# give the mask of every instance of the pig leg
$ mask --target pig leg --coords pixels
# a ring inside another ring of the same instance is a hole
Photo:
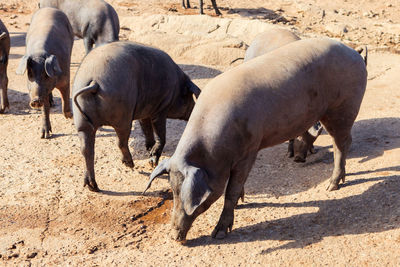
[[[357,114],[357,112],[347,112],[344,110],[340,110],[341,112],[330,116],[321,121],[325,127],[328,133],[332,136],[333,140],[334,160],[334,168],[333,173],[330,179],[330,183],[327,188],[328,192],[329,191],[337,190],[340,179],[344,184],[345,180],[345,171],[346,157],[352,141],[351,133],[351,129]],[[343,114],[349,114],[346,116]],[[346,120],[343,119],[346,117]]]
[[[230,176],[226,190],[225,195],[225,200],[223,210],[218,223],[214,229],[212,233],[213,238],[221,239],[225,238],[228,232],[232,230],[234,215],[234,209],[243,191],[245,182],[253,165],[256,158],[257,152],[253,152],[252,154],[243,160],[236,164],[234,168],[231,171]]]
[[[190,0],[187,0],[186,3],[187,8],[191,8],[190,4]]]
[[[0,114],[4,112],[6,108],[9,108],[8,96],[7,93],[8,81],[7,74],[4,75],[6,75],[3,79],[1,86],[2,94],[1,101]]]
[[[199,0],[199,4],[200,14],[204,14],[203,7],[203,0]]]
[[[130,122],[128,127],[120,128],[115,128],[118,138],[118,146],[122,153],[122,163],[126,165],[128,167],[132,168],[135,166],[134,165],[131,154],[129,150],[128,143],[130,135],[131,129],[131,124]]]
[[[289,158],[294,157],[294,149],[293,145],[294,143],[294,139],[290,139],[289,141],[288,148],[288,152]]]
[[[42,121],[42,133],[41,138],[50,138],[50,132],[52,132],[49,116],[50,111],[50,107],[48,99],[45,99],[44,104],[42,107],[42,116],[43,114]]]
[[[215,12],[217,15],[221,15],[221,14],[217,6],[216,1],[217,0],[211,0],[213,8],[214,8]]]
[[[143,120],[139,120],[143,133],[145,136],[145,142],[146,150],[149,151],[155,145],[155,141],[153,131],[152,122],[151,124],[151,119],[141,119]]]
[[[92,40],[93,39],[87,36],[86,35],[83,39],[86,52],[87,55],[92,49],[94,44],[94,41]]]
[[[152,125],[154,130],[155,136],[155,143],[153,147],[150,152],[150,164],[154,167],[158,165],[158,162],[165,144],[166,136],[166,119],[163,115],[162,117],[158,117],[152,120]]]
[[[78,135],[80,139],[81,147],[81,152],[85,159],[86,166],[84,182],[84,186],[87,185],[90,191],[98,192],[99,189],[95,180],[94,163],[94,157],[95,149],[94,151],[95,138],[95,134],[96,130],[92,130],[88,125],[87,128],[78,132]]]
[[[70,93],[69,82],[68,84],[60,89],[59,90],[61,94],[62,102],[62,108],[65,118],[72,118],[72,115],[70,101]]]

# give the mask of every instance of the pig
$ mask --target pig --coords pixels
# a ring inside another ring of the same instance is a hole
[[[168,173],[174,201],[172,216],[172,226],[175,231],[174,238],[183,243],[195,218],[205,211],[225,192],[225,200],[223,210],[218,223],[212,233],[213,238],[224,238],[233,227],[234,209],[259,150],[264,148],[273,146],[300,135],[320,120],[333,139],[334,155],[334,169],[327,190],[337,190],[340,181],[345,181],[345,159],[352,140],[351,129],[356,118],[364,95],[367,79],[366,65],[359,53],[339,42],[328,38],[314,38],[294,42],[231,69],[211,80],[202,91],[172,158],[163,160],[152,172],[146,191],[154,179],[162,174]]]
[[[6,27],[0,19],[0,88],[2,92],[1,96],[1,100],[0,113],[4,113],[7,107],[9,109],[8,94],[7,96],[8,82],[7,70],[10,47],[10,38],[9,33]]]
[[[100,191],[95,180],[94,165],[94,146],[96,129],[104,125],[109,125],[115,129],[118,139],[118,145],[122,153],[122,162],[129,167],[133,167],[134,165],[128,146],[128,141],[133,120],[139,120],[146,138],[146,147],[151,148],[150,155],[152,162],[157,165],[165,144],[166,118],[188,120],[195,103],[194,98],[199,96],[200,90],[169,56],[164,52],[155,48],[131,42],[120,42],[108,43],[95,49],[86,56],[76,74],[73,86],[73,101],[74,122],[81,144],[81,151],[85,159],[86,165],[84,184],[92,191]]]
[[[119,34],[120,28],[118,15],[112,6],[103,0],[88,0],[84,1],[76,0],[40,0],[39,6],[40,8],[47,7],[53,7],[62,10],[67,16],[72,26],[75,35],[80,38],[83,38],[86,54],[90,52],[94,44],[99,45],[119,40]]]
[[[55,87],[60,91],[62,100],[62,109],[63,113],[66,118],[72,118],[70,103],[70,69],[71,53],[73,45],[73,33],[72,28],[66,15],[60,10],[53,8],[41,8],[33,15],[26,39],[26,49],[25,54],[21,60],[16,73],[22,75],[27,71],[28,80],[27,85],[31,99],[29,104],[33,108],[41,108],[43,116],[41,138],[49,138],[52,131],[49,115],[50,107],[49,96]]]
[[[217,6],[216,1],[217,0],[211,0],[212,5],[215,11],[216,15],[221,15],[221,14]],[[186,8],[190,8],[190,0],[186,0],[186,6],[185,4],[185,0],[182,0],[182,7],[186,9]],[[204,14],[203,7],[203,0],[199,0],[200,14]]]
[[[288,30],[280,28],[273,28],[257,35],[248,48],[245,53],[244,62],[252,59],[274,50],[287,44],[300,40],[300,38],[294,33]],[[307,131],[300,136],[296,138],[296,145],[294,145],[295,140],[293,139],[289,140],[288,151],[289,157],[294,157],[294,162],[304,162],[307,156],[307,152],[316,153],[313,144],[322,131],[321,124],[318,122]]]

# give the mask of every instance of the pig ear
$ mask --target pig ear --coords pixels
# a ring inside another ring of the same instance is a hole
[[[62,71],[60,67],[57,59],[55,55],[51,55],[45,59],[45,68],[46,74],[50,77],[52,77],[57,76],[62,74]]]
[[[166,173],[169,173],[169,159],[165,159],[154,169],[150,176],[150,178],[146,188],[143,193],[144,194],[150,187],[154,179],[159,176]]]
[[[190,167],[187,171],[181,189],[180,196],[182,203],[184,209],[187,215],[192,215],[195,210],[205,201],[212,192],[207,183],[207,176],[203,170],[194,167]]]
[[[24,55],[21,59],[18,67],[16,71],[16,74],[19,75],[23,75],[25,72],[27,68],[28,60],[29,62],[30,58],[31,57]]]
[[[4,39],[7,35],[7,34],[8,33],[4,32],[0,34],[0,40]]]

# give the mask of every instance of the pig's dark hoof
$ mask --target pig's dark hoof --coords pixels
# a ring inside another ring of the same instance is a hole
[[[88,189],[93,192],[98,192],[101,190],[98,187],[96,182],[95,181],[91,182],[90,183],[89,179],[85,178],[84,183],[84,187],[87,186],[88,186]]]
[[[159,159],[155,156],[154,156],[149,159],[149,163],[152,168],[155,168],[158,164]]]
[[[126,166],[130,168],[133,168],[134,166],[134,162],[131,160],[122,160],[122,163]]]
[[[68,111],[64,113],[65,118],[69,119],[74,117],[73,116],[73,115],[71,111]]]
[[[154,142],[150,142],[145,144],[146,149],[147,151],[151,151],[155,143],[155,140]]]
[[[44,139],[48,139],[52,136],[50,134],[51,130],[42,130],[42,133],[41,138]]]
[[[294,158],[294,161],[298,163],[303,163],[307,161],[303,158],[298,156],[297,156]]]
[[[227,236],[227,232],[225,231],[216,231],[214,230],[212,234],[212,237],[216,239],[221,239],[219,240],[223,239]]]
[[[1,108],[0,110],[0,114],[4,114],[6,109],[7,108]]]
[[[330,183],[326,189],[328,191],[334,191],[339,189],[338,184],[332,183]]]
[[[215,228],[212,233],[212,238],[219,239],[224,239],[227,235],[229,230],[230,233],[232,230],[232,224],[231,224],[227,227],[224,226],[219,223],[218,224]]]
[[[89,190],[93,192],[99,192],[100,190],[95,182],[95,184],[94,185],[89,184],[91,183],[86,184],[85,182],[84,186],[85,186],[87,185]]]

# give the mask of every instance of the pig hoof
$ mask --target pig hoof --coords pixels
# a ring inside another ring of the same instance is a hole
[[[69,119],[73,117],[72,112],[70,111],[64,113],[65,118]]]
[[[212,237],[216,239],[220,239],[220,240],[225,238],[227,236],[227,232],[225,231],[216,231],[218,232],[213,233],[215,232],[212,233]]]
[[[130,168],[133,168],[134,166],[134,162],[131,160],[122,160],[122,163],[126,166]]]
[[[0,109],[0,114],[4,114],[5,112],[6,107],[5,109],[5,107]]]
[[[294,158],[294,161],[298,163],[303,163],[307,161],[303,158],[298,156],[297,156]]]
[[[41,138],[44,139],[49,139],[50,137],[50,131],[46,131],[44,130],[43,129]]]
[[[318,150],[314,148],[310,148],[309,152],[312,154],[316,154],[318,151]]]
[[[98,187],[96,182],[92,183],[85,181],[84,184],[84,188],[87,184],[89,190],[93,192],[98,192],[100,191]]]
[[[149,163],[152,168],[155,168],[158,164],[158,160],[155,155],[154,157],[153,155],[153,157],[149,159]]]
[[[327,188],[326,190],[328,191],[332,191],[337,190],[339,189],[338,185],[334,183],[330,183]]]

